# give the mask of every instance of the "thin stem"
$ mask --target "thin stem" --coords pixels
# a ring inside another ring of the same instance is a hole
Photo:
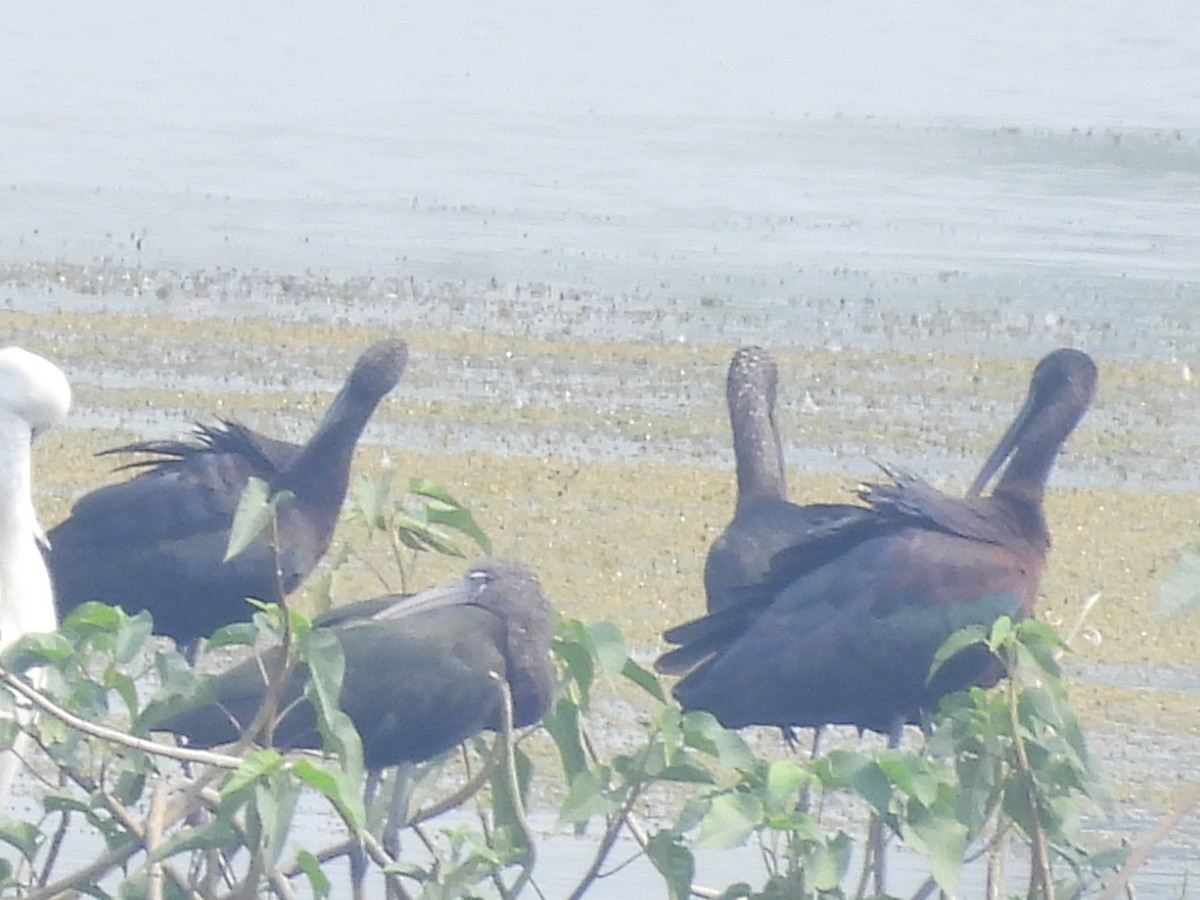
[[[242,764],[241,758],[207,750],[189,750],[160,743],[90,722],[64,709],[40,691],[23,681],[7,669],[0,667],[0,682],[15,693],[19,694],[35,706],[62,722],[87,735],[135,750],[184,762],[192,762],[221,769],[235,769]]]
[[[145,844],[138,829],[133,828],[134,839],[109,851],[91,864],[76,872],[26,895],[24,900],[50,900],[72,891],[80,885],[97,881],[113,869],[123,865],[137,853],[145,849]],[[223,770],[219,768],[212,768],[190,784],[182,796],[166,810],[162,818],[164,828],[170,828],[192,812],[198,799],[204,792],[208,784]],[[84,780],[76,779],[80,786],[84,787]]]
[[[279,550],[279,533],[277,507],[272,503],[270,521],[272,534],[269,548],[275,562],[274,570],[275,582],[275,601],[281,617],[281,661],[276,671],[267,680],[267,690],[253,720],[243,733],[242,738],[253,740],[262,735],[264,744],[270,746],[273,742],[274,729],[279,719],[279,705],[291,676],[299,660],[294,648],[294,636],[289,608],[286,603],[283,585],[283,575]]]
[[[1101,599],[1102,594],[1098,591],[1085,599],[1079,612],[1069,632],[1063,636],[1064,644],[1073,645],[1081,632],[1086,621],[1092,610]],[[1055,655],[1056,659],[1061,658],[1065,650],[1058,650]]]
[[[1187,792],[1177,806],[1150,831],[1136,849],[1128,858],[1115,879],[1105,889],[1097,900],[1113,900],[1129,883],[1133,875],[1146,861],[1155,846],[1163,840],[1178,824],[1187,815],[1200,805],[1200,782],[1196,782]]]
[[[633,804],[640,795],[639,786],[635,785],[631,789],[617,812],[609,817],[609,822],[592,862],[573,892],[569,896],[568,900],[579,900],[583,895],[601,875],[600,871],[614,845],[627,816],[631,812]]]
[[[525,849],[525,857],[520,874],[510,889],[504,893],[506,897],[517,897],[530,880],[533,867],[536,862],[536,848],[531,828],[526,817],[515,760],[513,734],[513,705],[511,693],[507,681],[493,671],[490,676],[496,681],[501,700],[501,730],[497,738],[502,750],[503,772],[511,800],[514,818]]]
[[[1036,785],[1034,775],[1021,734],[1018,707],[1018,687],[1014,678],[1010,678],[1007,690],[1009,717],[1014,749],[1017,757],[1019,773],[1026,782],[1025,789],[1031,813],[1031,831],[1030,838],[1032,854],[1030,880],[1030,893],[1032,897],[1040,883],[1044,900],[1055,900],[1054,884],[1046,837],[1043,825],[1043,807]]]
[[[650,837],[633,813],[631,807],[617,820],[623,823],[643,852],[648,854]],[[585,728],[581,727],[580,732],[584,747],[590,758],[595,764],[601,761],[590,734]],[[715,900],[725,892],[692,884],[690,889],[691,895],[709,900]]]
[[[64,810],[59,817],[59,823],[49,844],[45,862],[37,882],[39,887],[44,887],[48,880],[61,851],[70,822],[70,813]]]
[[[145,843],[147,855],[152,856],[162,842],[166,794],[166,785],[163,779],[154,776],[154,782],[145,829]],[[151,862],[147,888],[148,900],[164,900],[164,867],[161,861]]]

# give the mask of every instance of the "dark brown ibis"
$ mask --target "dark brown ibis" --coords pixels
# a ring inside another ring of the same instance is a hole
[[[825,554],[824,541],[842,542],[848,532],[875,528],[875,518],[868,508],[852,504],[819,504],[799,505],[788,501],[782,443],[775,416],[779,369],[769,352],[758,346],[745,346],[735,352],[728,371],[726,391],[736,464],[737,494],[734,517],[709,550],[704,571],[707,610],[711,613],[729,607],[754,594],[747,589],[762,583],[777,552],[802,546],[818,556]]]
[[[554,630],[552,610],[532,569],[520,562],[493,558],[473,565],[461,580],[412,595],[391,595],[341,606],[314,621],[315,626],[333,630],[343,650],[346,665],[339,703],[361,735],[366,768],[373,770],[429,759],[484,730],[499,728],[502,698],[493,674],[507,681],[513,702],[514,726],[523,727],[539,722],[549,707],[557,678],[549,652]],[[212,701],[148,726],[186,736],[193,747],[211,747],[236,741],[258,711],[266,690],[265,674],[279,668],[280,648],[276,647],[214,678]],[[285,749],[322,747],[313,709],[303,698],[307,669],[298,665],[285,688],[278,708],[283,712],[272,733],[275,746]]]
[[[949,497],[913,475],[889,470],[890,483],[863,487],[860,496],[874,524],[850,526],[840,540],[835,527],[815,552],[804,543],[777,553],[766,576],[734,605],[669,630],[664,639],[677,646],[658,659],[659,672],[684,675],[673,691],[683,708],[709,710],[727,727],[848,725],[893,734],[902,722],[919,722],[944,694],[997,679],[996,663],[981,647],[958,654],[928,683],[933,654],[954,631],[971,624],[989,625],[1004,614],[1017,619],[1031,615],[1050,542],[1042,507],[1044,489],[1056,455],[1092,401],[1097,379],[1096,367],[1087,353],[1059,348],[1036,366],[1026,402],[981,470],[965,499]],[[1003,465],[1003,471],[989,497],[979,495]]]
[[[274,600],[295,590],[313,570],[328,548],[347,492],[351,460],[360,435],[381,399],[396,385],[407,363],[407,346],[402,340],[383,340],[364,350],[312,437],[303,446],[273,439],[231,421],[198,426],[193,441],[138,441],[103,453],[143,453],[153,457],[124,467],[145,470],[132,479],[97,489],[77,501],[69,517],[50,532],[48,559],[61,615],[86,601],[101,600],[134,613],[144,609],[154,614],[155,631],[187,645],[229,623],[249,619],[255,609],[245,598]],[[292,498],[278,505],[278,554],[272,549],[266,532],[236,557],[224,562],[232,520],[243,490],[252,476],[267,481],[272,492],[291,491]]]

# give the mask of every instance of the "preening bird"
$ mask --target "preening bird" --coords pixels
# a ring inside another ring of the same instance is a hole
[[[804,541],[776,553],[759,584],[742,592],[738,603],[667,631],[664,639],[677,646],[658,659],[659,672],[682,675],[673,692],[684,708],[709,710],[727,727],[844,724],[896,735],[904,722],[918,722],[946,693],[997,680],[997,662],[981,647],[966,651],[949,661],[932,681],[927,680],[935,652],[952,632],[970,624],[989,625],[1002,615],[1019,619],[1031,615],[1050,542],[1042,506],[1046,482],[1058,452],[1091,403],[1097,380],[1097,368],[1087,353],[1061,348],[1043,358],[1035,369],[1026,401],[962,500],[946,495],[915,476],[888,469],[892,482],[863,488],[864,516],[843,530],[833,526],[816,546]],[[980,495],[1002,466],[1003,471],[989,497]]]
[[[38,544],[46,541],[32,501],[31,442],[40,432],[63,423],[69,410],[72,394],[64,373],[47,359],[18,347],[0,348],[0,651],[25,634],[55,631],[57,624],[51,582]],[[19,753],[24,742],[22,734],[11,750],[0,754],[0,802],[7,797],[20,764]],[[42,682],[34,672],[35,686]]]
[[[825,541],[842,542],[848,534],[874,529],[876,517],[868,509],[852,503],[799,505],[788,500],[782,442],[776,419],[778,368],[772,356],[760,346],[746,346],[735,352],[728,371],[726,391],[736,464],[737,494],[734,517],[708,551],[704,572],[707,611],[713,613],[746,599],[764,579],[776,554],[789,548],[794,554],[800,546],[819,556],[827,552]]]
[[[554,628],[553,612],[532,569],[516,560],[490,559],[472,565],[463,579],[411,595],[391,595],[341,606],[314,620],[314,626],[332,630],[341,646],[346,663],[339,703],[360,734],[368,776],[367,795],[373,795],[381,769],[429,760],[486,729],[498,729],[502,723],[501,679],[511,695],[514,728],[537,724],[549,709],[557,678],[550,654]],[[146,725],[186,737],[191,745],[204,748],[235,742],[255,718],[268,689],[267,677],[280,669],[282,653],[278,646],[214,678],[211,701]],[[272,745],[286,749],[322,747],[315,711],[303,697],[309,671],[302,665],[293,670],[279,701],[280,714],[270,733]],[[404,792],[397,791],[384,833],[384,844],[394,856],[399,852],[398,829],[403,823]],[[363,858],[352,853],[353,895],[362,896]]]
[[[65,615],[85,601],[98,600],[119,606],[131,614],[146,609],[153,614],[156,633],[172,636],[178,644],[190,644],[227,624],[251,618],[254,609],[245,598],[272,601],[295,590],[314,569],[328,548],[347,492],[351,460],[360,435],[381,399],[396,385],[407,363],[407,345],[401,340],[383,340],[364,350],[313,436],[303,445],[272,439],[231,421],[198,427],[192,441],[143,441],[108,450],[105,454],[140,453],[152,457],[123,467],[143,470],[134,478],[94,490],[77,501],[69,517],[50,532],[49,562],[61,614]],[[238,556],[224,561],[231,525],[240,497],[251,476],[267,481],[272,493],[288,490],[293,497],[277,506],[278,548],[273,550],[269,528]]]
[[[411,595],[391,595],[341,606],[314,620],[315,627],[331,629],[342,647],[346,664],[339,704],[361,734],[366,768],[373,770],[430,759],[483,730],[499,728],[502,701],[495,676],[505,680],[511,693],[516,728],[538,723],[549,707],[557,676],[549,653],[553,636],[553,613],[534,572],[525,563],[493,558],[472,565],[463,579]],[[191,746],[210,747],[235,742],[254,718],[267,690],[266,675],[279,669],[281,653],[277,647],[214,678],[212,701],[148,725],[187,737]],[[278,748],[321,748],[314,710],[302,697],[308,671],[301,665],[291,675],[279,705],[282,714],[271,734]]]

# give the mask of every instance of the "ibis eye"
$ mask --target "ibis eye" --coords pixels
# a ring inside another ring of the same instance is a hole
[[[476,595],[479,593],[489,584],[494,580],[494,575],[486,570],[478,570],[470,570],[468,574],[468,579]]]

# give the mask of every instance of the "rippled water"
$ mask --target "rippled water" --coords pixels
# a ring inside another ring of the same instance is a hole
[[[788,340],[811,334],[796,301],[873,295],[897,311],[1006,308],[1010,320],[1047,311],[1108,320],[1113,352],[1154,354],[1170,348],[1146,343],[1170,308],[1180,313],[1194,303],[1200,233],[1191,218],[1200,193],[1200,51],[1183,0],[1139,6],[1072,1],[1054,7],[1019,2],[1004,10],[880,9],[869,3],[755,4],[735,12],[721,3],[507,4],[503,16],[482,3],[466,3],[451,16],[429,2],[372,10],[352,4],[253,14],[234,4],[141,3],[120,12],[81,3],[53,27],[32,7],[13,12],[0,39],[5,140],[0,159],[8,188],[0,234],[0,258],[9,263],[107,256],[157,269],[415,278],[419,281],[541,283],[598,290],[631,310],[679,299],[691,309],[706,295],[726,301],[702,319],[696,338],[730,330],[754,338],[765,309]],[[1125,307],[1136,310],[1134,321],[1113,321]]]

